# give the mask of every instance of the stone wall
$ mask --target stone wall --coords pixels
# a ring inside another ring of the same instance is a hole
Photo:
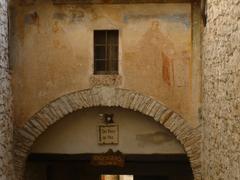
[[[203,91],[203,139],[202,156],[203,166],[202,172],[204,180],[213,180],[217,179],[232,180],[236,180],[240,178],[240,94],[240,42],[240,0],[208,0],[207,10],[208,18],[207,25],[204,31],[203,38],[203,50],[202,54],[203,64],[203,82],[204,86]]]
[[[201,136],[199,128],[193,128],[187,124],[187,122],[178,114],[157,101],[134,91],[111,87],[106,87],[102,86],[75,92],[65,95],[53,101],[44,107],[31,118],[23,127],[14,129],[14,133],[15,145],[14,149],[15,153],[15,167],[18,178],[20,180],[25,168],[25,162],[33,144],[39,136],[49,128],[53,124],[60,120],[65,116],[75,111],[87,108],[100,106],[105,107],[120,107],[126,109],[137,111],[150,117],[174,134],[181,144],[183,145],[190,162],[195,180],[200,180],[201,178],[200,144]]]
[[[8,24],[7,5],[7,0],[0,0],[0,179],[2,180],[6,180],[6,179],[10,180],[13,172],[11,166],[12,166],[11,157],[11,144],[12,138],[11,107],[11,103],[10,96],[11,98],[11,93],[8,69]]]

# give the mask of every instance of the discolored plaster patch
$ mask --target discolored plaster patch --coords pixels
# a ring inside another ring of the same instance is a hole
[[[53,13],[53,16],[52,16],[54,20],[61,21],[65,21],[69,23],[74,23],[76,24],[80,22],[84,21],[85,15],[84,10],[83,12],[82,7],[71,6],[64,8],[64,11],[60,10],[57,10],[59,11]]]
[[[136,140],[138,141],[140,146],[144,145],[145,144],[162,144],[166,142],[170,141],[174,139],[172,135],[171,134],[164,131],[157,131],[159,132],[152,133],[140,134],[136,136]]]
[[[110,86],[119,87],[122,83],[122,77],[119,75],[92,75],[90,78],[90,87],[101,86]]]
[[[30,25],[39,25],[39,16],[37,12],[36,11],[34,12],[30,13],[26,15],[25,14],[24,20],[25,24]]]
[[[53,19],[60,20],[64,20],[68,17],[66,13],[62,12],[55,12],[53,15]]]
[[[84,12],[80,9],[73,9],[71,10],[70,11],[70,17],[69,22],[74,23],[81,22],[85,16]]]
[[[62,27],[58,22],[59,21],[55,21],[52,26],[52,32],[55,33],[59,33],[63,32],[63,28]],[[58,41],[59,43],[59,40]]]
[[[27,6],[34,5],[36,1],[37,0],[20,0],[19,3],[19,5],[23,6]]]
[[[179,23],[184,24],[185,27],[190,28],[191,24],[191,19],[188,14],[173,14],[169,15],[163,14],[156,14],[150,15],[136,14],[132,15],[128,14],[130,15],[125,15],[123,19],[125,23],[130,23],[132,21],[144,20],[151,19],[159,20],[163,20],[167,22],[174,23]]]

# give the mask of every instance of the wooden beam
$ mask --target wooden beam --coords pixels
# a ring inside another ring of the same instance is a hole
[[[126,161],[133,162],[160,162],[158,161],[165,162],[177,162],[175,161],[184,162],[188,162],[188,158],[187,158],[186,154],[147,154],[143,155],[128,154],[124,154]],[[92,156],[97,154],[45,154],[37,153],[33,153],[28,156],[28,161],[32,161],[34,162],[39,161],[39,162],[58,161],[90,161]]]
[[[149,3],[187,3],[198,2],[201,0],[52,0],[55,5],[60,4],[126,4]]]

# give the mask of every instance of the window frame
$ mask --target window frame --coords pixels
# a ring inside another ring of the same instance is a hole
[[[93,72],[94,75],[118,75],[119,73],[119,30],[117,29],[103,29],[97,30],[93,30]],[[95,38],[97,32],[104,32],[105,34],[104,39],[105,37],[105,43],[101,44],[102,43],[97,43],[95,42],[96,38],[96,36]],[[101,46],[105,48],[105,56],[103,59],[99,58],[96,58],[97,54],[96,51],[96,47],[101,47]],[[100,61],[104,61],[105,63],[105,70],[98,70],[97,67],[96,63]],[[116,33],[116,37],[115,35],[112,35],[114,41],[116,41],[114,44],[110,43],[109,40],[111,38],[108,38],[110,33]],[[112,55],[114,50],[112,50],[115,46],[117,50],[116,53],[116,58],[112,58]],[[113,64],[116,63],[115,65]]]

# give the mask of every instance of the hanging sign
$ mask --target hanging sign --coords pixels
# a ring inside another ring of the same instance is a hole
[[[118,151],[114,153],[112,149],[108,149],[110,150],[106,153],[102,154],[98,154],[92,155],[91,160],[91,164],[94,166],[111,166],[124,167],[125,163],[125,159],[122,153]]]

